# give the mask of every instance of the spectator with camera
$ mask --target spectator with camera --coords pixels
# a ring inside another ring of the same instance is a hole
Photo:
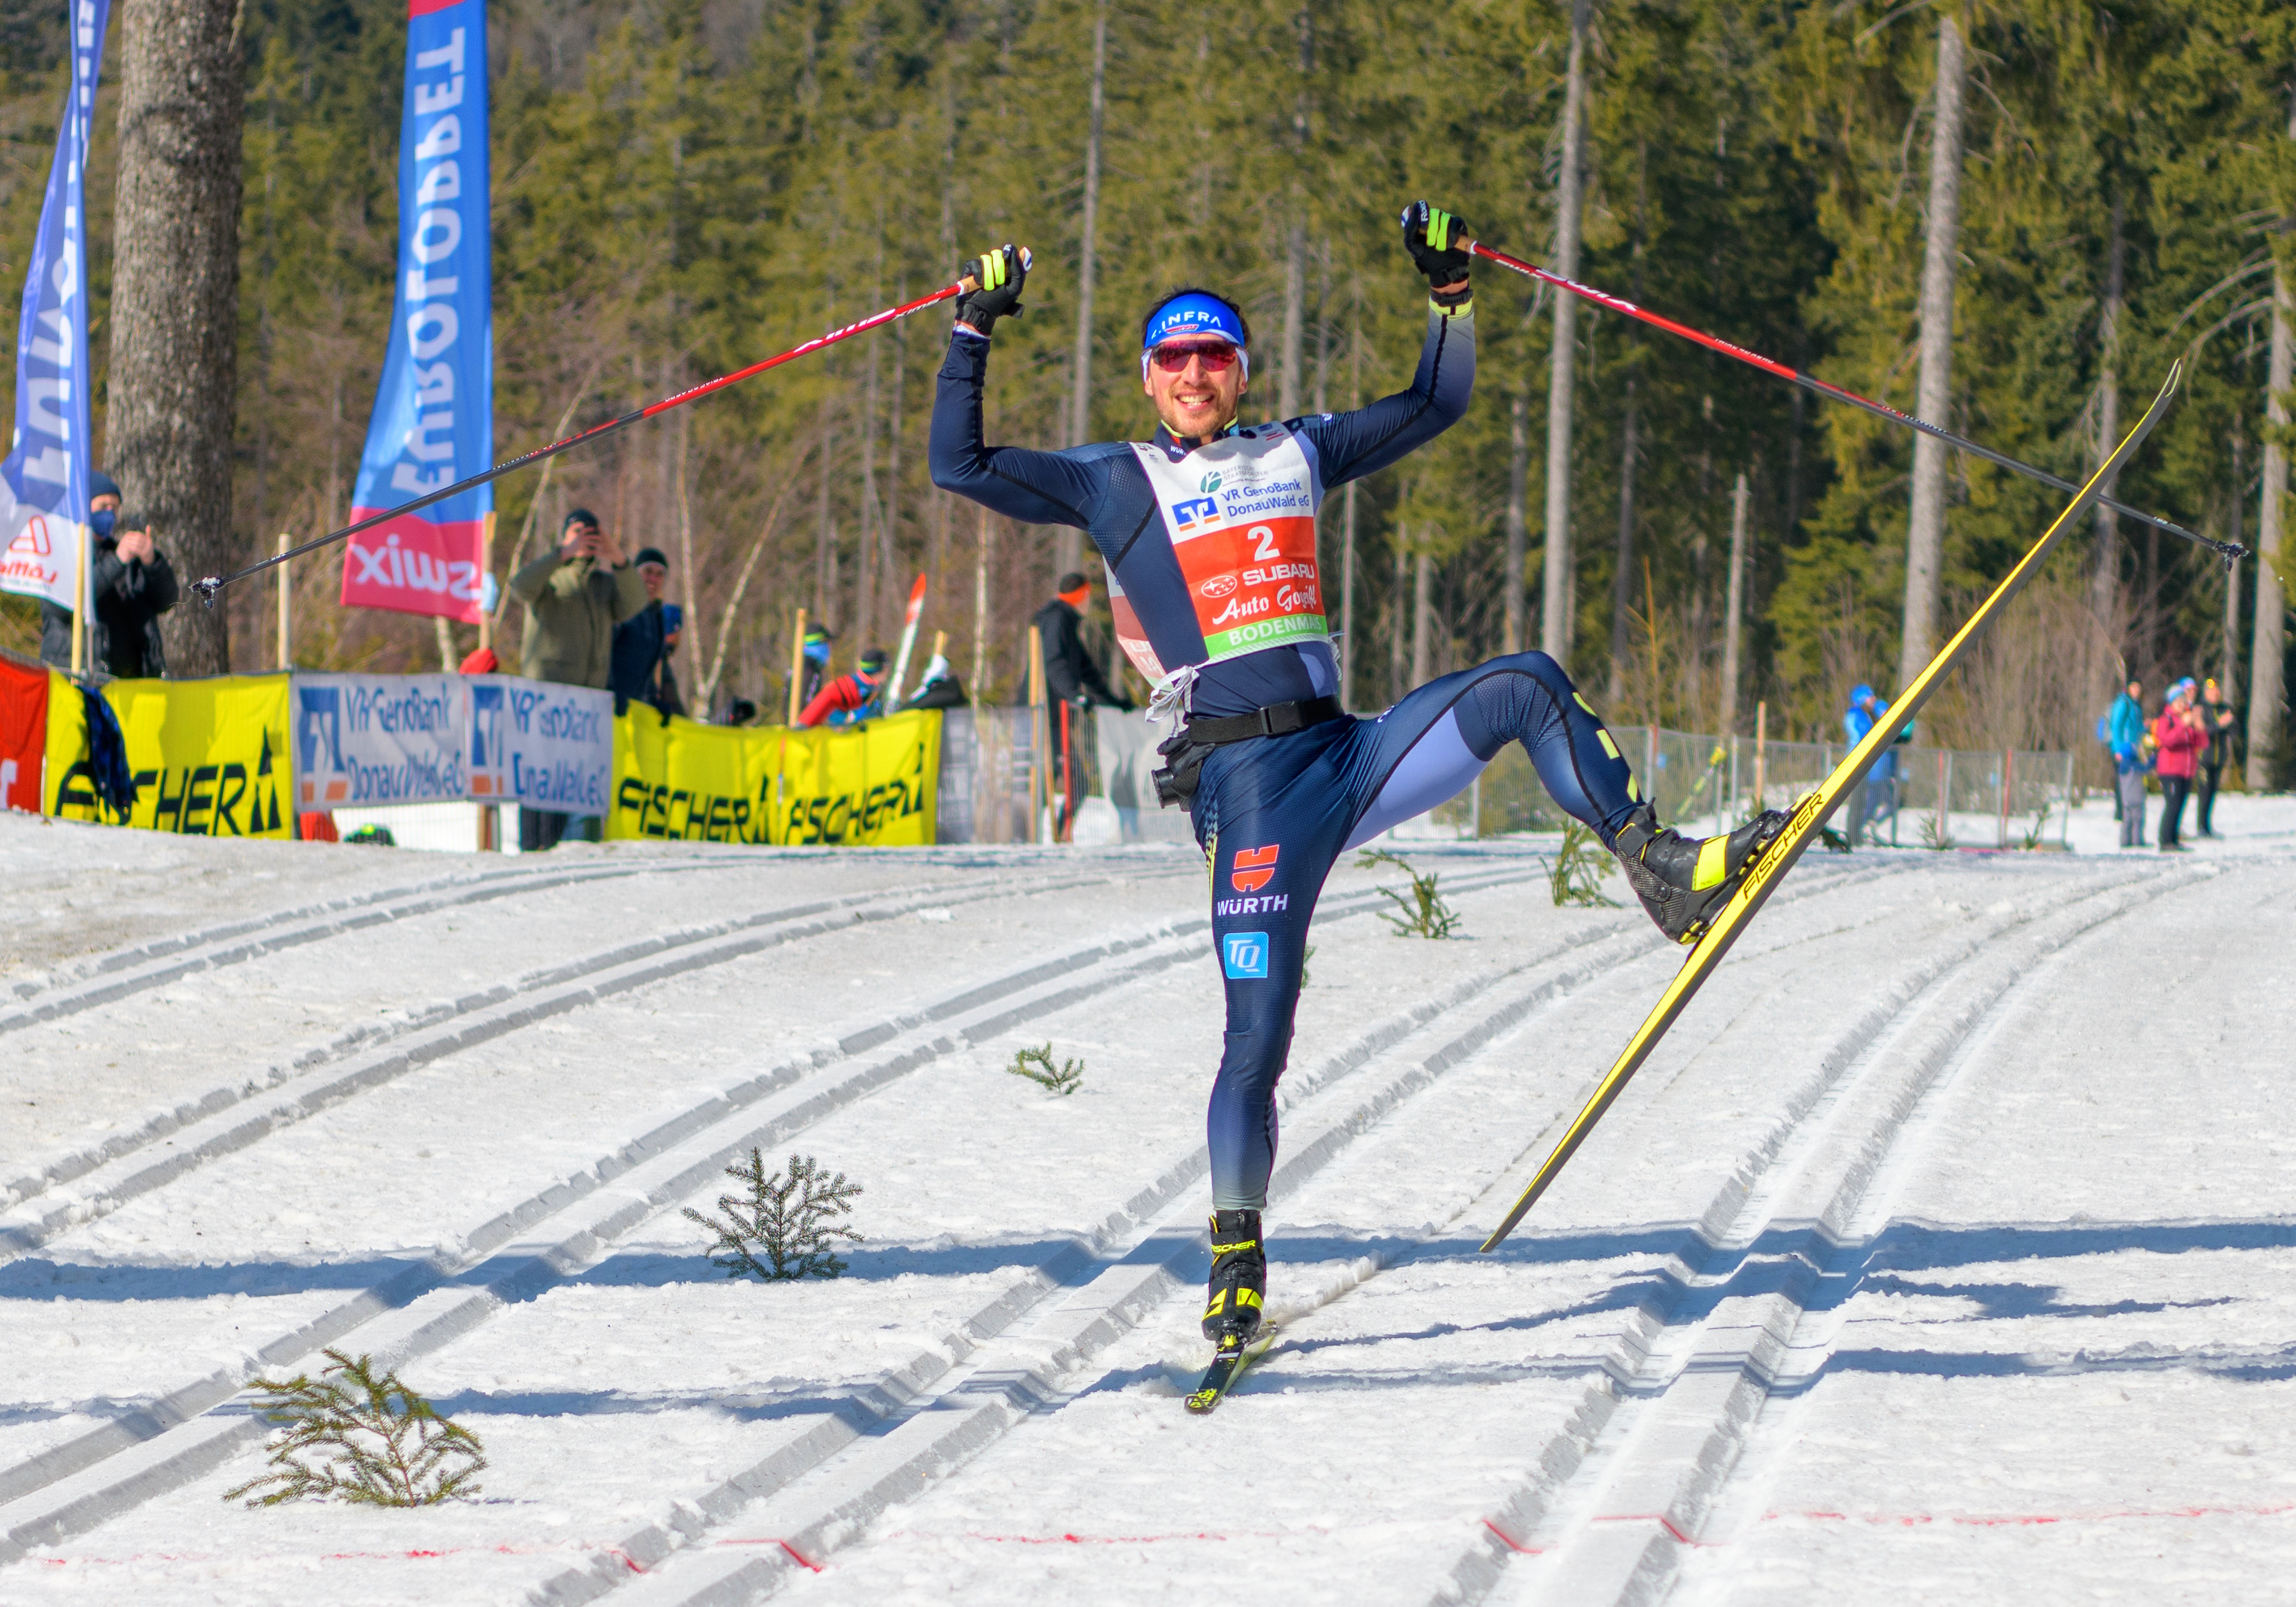
[[[520,666],[529,677],[601,690],[610,687],[615,627],[644,609],[649,598],[642,578],[588,509],[577,507],[566,514],[559,545],[512,575],[508,590],[528,609]],[[570,832],[571,817],[561,812],[521,808],[521,846],[523,852],[551,848]],[[588,838],[592,817],[584,817],[585,829],[574,834]]]

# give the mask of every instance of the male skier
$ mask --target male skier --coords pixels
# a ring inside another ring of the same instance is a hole
[[[1214,1260],[1202,1328],[1228,1356],[1259,1327],[1267,1274],[1260,1222],[1277,1139],[1274,1095],[1288,1054],[1309,919],[1325,874],[1341,853],[1461,792],[1509,740],[1521,741],[1556,802],[1597,832],[1664,932],[1692,943],[1735,889],[1746,865],[1785,824],[1774,811],[1726,836],[1690,841],[1659,825],[1609,734],[1554,660],[1538,652],[1505,656],[1423,685],[1374,719],[1342,711],[1317,562],[1315,515],[1329,490],[1393,463],[1463,416],[1471,390],[1475,351],[1465,226],[1423,201],[1403,213],[1404,244],[1430,284],[1429,332],[1411,387],[1355,412],[1242,426],[1237,414],[1249,381],[1249,326],[1233,302],[1200,288],[1178,290],[1153,305],[1144,322],[1142,381],[1160,421],[1152,439],[1049,452],[984,445],[980,406],[991,332],[996,319],[1018,312],[1029,256],[1009,244],[964,265],[980,288],[961,298],[931,422],[933,482],[1021,521],[1084,529],[1104,560],[1119,644],[1156,689],[1149,717],[1173,720],[1156,780],[1165,802],[1185,801],[1212,868],[1214,935],[1226,980],[1226,1035],[1208,1114]]]

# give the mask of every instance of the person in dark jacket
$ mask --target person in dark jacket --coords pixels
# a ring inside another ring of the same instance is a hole
[[[1083,573],[1072,571],[1061,578],[1058,594],[1037,612],[1031,623],[1042,638],[1048,700],[1082,709],[1096,703],[1130,712],[1136,706],[1132,700],[1110,687],[1102,670],[1083,643],[1080,627],[1091,598],[1090,583]]]
[[[1068,762],[1070,738],[1078,734],[1082,712],[1095,703],[1128,712],[1137,705],[1111,687],[1082,639],[1080,627],[1091,598],[1090,582],[1083,573],[1072,571],[1062,576],[1057,594],[1033,617],[1032,627],[1041,637],[1048,704],[1052,706],[1049,729],[1054,776],[1065,778],[1062,822],[1072,819],[1086,779],[1081,763]],[[1062,718],[1062,704],[1073,711],[1068,719]]]
[[[682,609],[662,601],[668,573],[668,560],[659,548],[644,547],[633,559],[649,601],[637,613],[614,626],[609,682],[618,717],[634,701],[648,704],[666,717],[685,712],[670,662],[682,632]]]
[[[125,529],[119,516],[123,496],[116,482],[100,471],[91,475],[92,579],[95,607],[88,641],[89,661],[94,668],[119,677],[162,677],[166,672],[159,618],[176,606],[179,589],[170,564],[147,529]],[[69,671],[71,667],[72,610],[44,601],[41,657],[45,661]]]
[[[801,646],[802,674],[796,705],[800,709],[810,705],[818,694],[827,676],[835,634],[817,622],[806,627]]]
[[[2200,776],[2195,790],[2197,808],[2196,823],[2197,834],[2204,838],[2217,838],[2212,827],[2212,809],[2224,768],[2232,761],[2237,732],[2236,712],[2217,681],[2212,677],[2204,680],[2200,707],[2210,741],[2201,755]]]

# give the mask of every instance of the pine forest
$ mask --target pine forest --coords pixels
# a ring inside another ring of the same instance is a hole
[[[959,260],[1010,239],[1034,250],[1025,316],[997,328],[988,390],[990,439],[1039,447],[1147,435],[1139,322],[1159,291],[1195,282],[1239,300],[1254,329],[1248,420],[1341,409],[1406,384],[1424,328],[1425,288],[1400,244],[1398,212],[1419,196],[1461,214],[1485,242],[2080,481],[2184,358],[2185,392],[2114,495],[2200,532],[2267,550],[2233,571],[2206,551],[2106,511],[2090,519],[1923,720],[1925,742],[2098,750],[2091,729],[2120,678],[2215,675],[2258,710],[2249,783],[2285,784],[2283,512],[2296,238],[2296,11],[2259,1],[1458,0],[1440,6],[1248,0],[504,0],[491,11],[496,445],[504,457],[949,283]],[[1555,651],[1611,718],[1706,730],[1834,739],[1852,683],[1891,692],[2048,522],[2065,496],[1952,450],[1918,455],[1908,431],[1482,262],[1475,269],[1479,381],[1469,417],[1434,445],[1325,504],[1321,560],[1355,709],[1513,646]],[[662,547],[689,624],[678,667],[691,704],[781,706],[797,609],[839,632],[838,667],[895,634],[912,577],[930,578],[925,620],[977,697],[1015,696],[1022,626],[1081,553],[1073,532],[1012,525],[931,486],[925,434],[950,316],[938,307],[498,485],[497,575],[551,541],[569,507],[594,508],[625,545]],[[232,535],[246,559],[344,523],[391,315],[406,8],[379,0],[243,0],[243,129]],[[67,81],[62,0],[0,5],[0,279],[20,295]],[[295,659],[312,667],[418,670],[473,646],[472,628],[337,605],[342,561],[329,552],[294,565]],[[120,28],[114,26],[88,182],[97,462],[103,439]],[[268,583],[226,594],[227,663],[250,670],[278,661]],[[37,609],[8,598],[0,643],[36,652]],[[496,633],[515,668],[518,604]]]

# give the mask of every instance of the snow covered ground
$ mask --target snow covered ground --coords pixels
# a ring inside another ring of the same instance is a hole
[[[209,840],[0,820],[0,1603],[1190,1601],[1600,1603],[2281,1601],[2296,1556],[2296,799],[2227,797],[2196,853],[2118,852],[2109,802],[2073,816],[2070,854],[1875,852],[1808,857],[1548,1196],[1495,1255],[1476,1250],[1679,960],[1637,912],[1554,908],[1536,840],[1404,845],[1465,917],[1462,940],[1402,940],[1375,918],[1382,878],[1343,869],[1324,896],[1285,1096],[1271,1238],[1277,1348],[1210,1419],[1179,1407],[1204,1360],[1201,1106],[1220,1037],[1201,859],[1177,848],[821,852],[613,844],[510,860]],[[384,1360],[486,1443],[480,1500],[413,1511],[226,1504],[265,1464],[245,1382],[315,1366],[326,1345]],[[803,1152],[862,1183],[846,1277],[768,1286],[718,1275],[696,1224],[753,1144],[775,1164]],[[1004,1073],[1017,1048],[1043,1044],[1086,1065],[1072,1098]]]

